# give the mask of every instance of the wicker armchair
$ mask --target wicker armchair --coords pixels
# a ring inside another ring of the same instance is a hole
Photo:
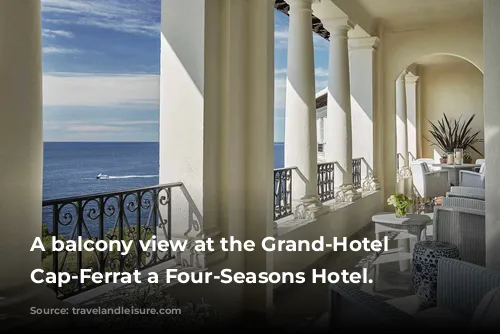
[[[473,209],[478,210],[485,211],[485,201],[463,197],[444,197],[442,200],[442,206],[445,207],[453,207]]]
[[[485,211],[465,208],[451,207],[434,207],[433,226],[433,234],[434,240],[448,242],[457,245],[460,253],[461,260],[483,266],[486,264],[486,250]]]
[[[480,200],[484,201],[486,196],[485,189],[471,187],[453,186],[450,189],[450,191],[446,193],[447,198],[448,197],[462,197]]]
[[[330,285],[330,326],[333,331],[339,328],[349,329],[358,328],[372,329],[377,328],[386,329],[390,328],[414,331],[419,330],[434,332],[436,327],[457,328],[463,329],[484,326],[480,315],[484,313],[484,306],[488,304],[487,293],[500,286],[500,272],[489,270],[483,267],[453,259],[441,258],[438,263],[437,296],[437,306],[411,315],[402,311],[391,304],[392,301],[386,302],[361,290],[352,284],[339,283]],[[353,311],[350,315],[346,316],[344,311]]]
[[[421,198],[432,198],[440,196],[444,196],[450,189],[450,185],[448,177],[448,171],[439,170],[435,171],[436,170],[431,171],[428,166],[426,162],[420,161],[416,161],[411,163],[411,170],[413,179],[414,187],[416,191]]]
[[[486,167],[485,163],[482,163],[479,172],[464,170],[459,171],[459,182],[460,186],[467,187],[481,188],[484,189],[485,187],[485,171]]]

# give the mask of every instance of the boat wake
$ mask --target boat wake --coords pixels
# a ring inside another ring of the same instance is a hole
[[[132,175],[116,176],[112,176],[100,174],[95,177],[98,179],[122,179],[141,178],[151,178],[158,177],[158,175]]]
[[[126,176],[110,176],[107,178],[112,179],[119,179],[136,178],[151,178],[158,177],[158,175],[128,175]]]

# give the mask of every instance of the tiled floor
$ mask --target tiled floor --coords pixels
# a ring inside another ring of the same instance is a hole
[[[312,268],[325,269],[329,272],[339,272],[345,269],[351,272],[356,271],[361,272],[363,267],[369,268],[369,275],[374,275],[375,263],[380,263],[377,278],[373,284],[365,284],[362,289],[383,299],[389,299],[412,296],[412,285],[411,266],[408,261],[406,270],[401,271],[399,259],[397,252],[391,254],[379,256],[375,253],[363,252],[331,252],[315,263]],[[292,328],[325,329],[327,325],[328,299],[328,284],[313,283],[308,279],[304,284],[297,284],[277,289],[275,293],[275,319],[278,324],[287,324]],[[370,240],[375,240],[374,224],[370,223],[362,230],[352,239],[368,238]],[[389,236],[389,248],[397,250],[398,244],[397,240],[403,236],[399,233],[393,232]],[[428,239],[432,234],[432,225],[427,232]]]

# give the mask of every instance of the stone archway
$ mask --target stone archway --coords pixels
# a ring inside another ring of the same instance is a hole
[[[405,68],[419,59],[428,55],[445,54],[453,55],[467,60],[481,70],[483,69],[483,51],[482,28],[481,22],[468,22],[459,24],[441,24],[418,30],[404,31],[386,33],[381,36],[380,57],[379,63],[380,89],[378,109],[379,118],[382,122],[377,122],[377,131],[380,135],[379,140],[376,165],[379,169],[384,171],[384,191],[386,195],[392,193],[396,187],[396,154],[389,154],[396,151],[396,107],[395,82],[399,75]]]
[[[429,158],[438,160],[442,152],[431,144],[432,136],[429,136],[430,125],[427,120],[436,121],[442,118],[444,113],[449,118],[466,120],[474,116],[470,127],[474,131],[481,131],[479,138],[484,138],[483,73],[479,67],[468,59],[464,57],[443,53],[439,53],[422,57],[416,60],[409,68],[413,68],[417,79],[415,83],[410,83],[407,75],[406,89],[408,120],[408,140],[409,148],[417,148],[416,153],[419,158]],[[482,154],[478,154],[473,149],[467,150],[473,160],[481,158],[484,153],[484,146],[481,142],[473,146]]]

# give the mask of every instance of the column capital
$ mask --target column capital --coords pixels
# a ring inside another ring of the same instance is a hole
[[[347,37],[347,32],[355,27],[355,23],[351,20],[348,18],[336,18],[334,19],[323,19],[322,22],[329,32],[331,37]]]
[[[419,76],[414,75],[414,74],[410,72],[406,75],[405,80],[405,82],[408,84],[416,84],[418,82],[419,78]]]
[[[350,38],[349,37],[348,43],[350,51],[351,50],[363,50],[370,49],[374,51],[378,48],[380,40],[378,37],[374,36],[369,36],[371,37]]]
[[[410,72],[406,69],[405,69],[399,74],[401,75],[399,75],[397,80],[400,81],[406,82],[405,81],[406,75]]]
[[[287,0],[287,2],[290,7],[290,11],[295,10],[310,10],[312,13],[312,3],[318,1],[316,0]]]

